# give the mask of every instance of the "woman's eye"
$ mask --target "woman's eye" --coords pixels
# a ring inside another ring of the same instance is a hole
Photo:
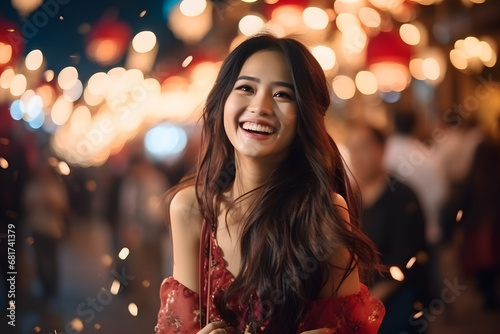
[[[240,90],[246,92],[253,92],[253,91],[252,87],[251,87],[247,85],[243,85],[239,86],[235,89]]]
[[[292,97],[289,93],[283,92],[276,92],[274,95],[274,97],[290,99],[292,99]]]

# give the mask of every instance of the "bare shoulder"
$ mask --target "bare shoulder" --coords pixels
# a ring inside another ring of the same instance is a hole
[[[170,204],[170,222],[172,234],[173,256],[174,260],[173,271],[173,277],[182,284],[193,291],[198,292],[199,251],[199,247],[202,223],[203,223],[203,217],[198,204],[194,186],[179,190],[174,196]]]
[[[342,218],[342,223],[344,223],[346,228],[351,231],[352,229],[350,219],[350,210],[346,201],[344,197],[341,195],[337,193],[333,193],[332,196],[332,201],[334,205],[338,210],[341,220]]]
[[[344,197],[341,195],[337,193],[333,193],[332,195],[332,199],[333,203],[337,208],[341,209],[340,211],[342,215],[347,214],[349,213],[349,209],[346,201]]]
[[[181,224],[185,225],[184,228],[188,227],[192,227],[196,229],[201,227],[202,222],[203,218],[198,203],[194,186],[190,186],[180,190],[175,194],[170,203],[169,210],[170,208],[170,219],[172,224]]]

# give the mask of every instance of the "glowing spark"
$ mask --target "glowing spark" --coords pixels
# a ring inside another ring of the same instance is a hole
[[[120,287],[120,282],[118,280],[114,280],[110,289],[110,291],[113,295],[117,295],[119,291]]]
[[[8,162],[5,158],[1,157],[0,158],[0,167],[4,169],[7,169],[9,167],[9,163]]]
[[[74,318],[71,322],[72,327],[78,332],[81,332],[83,330],[84,326],[82,320],[78,318]]]
[[[462,218],[463,214],[463,210],[460,209],[457,213],[456,218],[456,222],[460,222]]]
[[[63,161],[60,161],[57,167],[60,174],[65,175],[69,175],[70,173],[70,169],[67,163]]]
[[[128,309],[131,315],[133,316],[137,316],[138,314],[138,308],[136,304],[135,303],[131,303],[128,305]]]
[[[397,281],[403,281],[405,277],[403,273],[399,267],[395,266],[391,266],[390,269],[390,273],[393,279]]]
[[[415,256],[413,257],[407,262],[406,267],[408,269],[409,269],[413,266],[416,261],[416,257]]]
[[[191,56],[186,57],[186,58],[182,63],[182,67],[184,68],[188,66],[192,61],[193,60],[193,56],[189,55]]]
[[[119,253],[118,255],[121,260],[125,260],[128,256],[130,252],[128,248],[127,247],[123,247]]]

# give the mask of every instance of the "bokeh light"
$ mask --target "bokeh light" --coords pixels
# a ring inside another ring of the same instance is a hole
[[[3,169],[7,169],[9,167],[9,163],[8,162],[4,157],[0,157],[0,167]]]
[[[76,107],[72,114],[70,119],[70,123],[71,131],[75,133],[81,133],[86,131],[90,125],[91,123],[91,115],[90,111],[87,106],[83,105],[79,105],[81,106]]]
[[[37,49],[33,50],[29,53],[28,54],[25,59],[25,64],[27,69],[33,71],[38,70],[41,66],[43,62],[43,55],[41,51]]]
[[[390,273],[392,278],[397,281],[402,281],[406,278],[405,277],[403,273],[399,267],[395,266],[391,266],[390,269]]]
[[[18,99],[17,99],[13,101],[10,107],[10,113],[11,117],[15,120],[20,120],[23,118],[25,111],[25,109],[23,103]]]
[[[484,37],[480,39],[474,36],[469,36],[464,39],[460,39],[455,42],[454,47],[450,52],[449,57],[451,62],[455,68],[463,71],[467,70],[475,72],[478,72],[482,70],[483,66],[492,67],[497,63],[496,44],[490,37]]]
[[[334,92],[337,97],[343,100],[347,100],[352,98],[354,96],[356,88],[354,81],[349,77],[344,75],[338,75],[333,79],[332,86]]]
[[[2,72],[0,76],[0,87],[4,89],[9,89],[11,84],[12,80],[16,74],[15,75],[14,69],[9,67]]]
[[[265,24],[263,20],[260,16],[251,14],[245,16],[239,21],[238,26],[239,29],[242,34],[246,36],[250,36],[255,34],[262,30]]]
[[[11,45],[6,43],[0,42],[0,65],[2,64],[6,64],[10,62],[13,54],[12,46]]]
[[[303,12],[302,16],[305,24],[310,28],[316,30],[322,30],[326,28],[329,23],[329,17],[327,13],[323,9],[316,7],[307,7]]]
[[[139,53],[146,53],[151,51],[155,46],[157,42],[157,40],[156,36],[153,32],[149,31],[143,31],[141,32],[140,32],[134,37],[132,41],[132,45],[135,51]]]
[[[314,56],[319,63],[323,70],[331,70],[335,65],[336,61],[336,57],[335,53],[331,48],[324,46],[320,45],[313,48],[311,51]]]
[[[162,160],[175,157],[183,151],[187,144],[187,134],[182,128],[166,123],[157,126],[149,130],[145,135],[144,144],[149,156],[156,160]]]
[[[436,80],[440,77],[441,71],[439,64],[436,59],[432,58],[427,58],[422,61],[422,69],[424,76],[428,79],[432,80]]]
[[[64,89],[63,94],[64,98],[68,100],[69,101],[74,102],[78,100],[82,95],[83,91],[83,85],[81,81],[77,80],[74,85],[70,88],[68,89]]]
[[[70,89],[77,83],[78,79],[78,72],[76,68],[72,66],[68,66],[63,69],[59,74],[57,80],[59,87],[64,90],[65,89]]]
[[[182,0],[179,6],[179,8],[182,14],[189,17],[193,17],[198,16],[204,12],[207,6],[207,4],[206,0]]]
[[[127,247],[123,247],[120,251],[118,255],[118,256],[121,260],[125,260],[128,256],[130,252],[128,248]]]
[[[419,29],[414,25],[409,23],[408,23],[401,25],[399,32],[402,40],[409,45],[417,45],[421,42],[421,37]]]
[[[369,95],[376,93],[378,89],[378,85],[377,80],[374,74],[368,71],[361,71],[359,72],[358,72],[355,78],[355,83],[357,88],[362,94]]]
[[[138,308],[136,304],[134,303],[130,303],[128,306],[129,313],[133,316],[134,316],[134,317],[138,315]]]
[[[57,166],[57,169],[60,174],[65,176],[69,175],[71,170],[70,169],[69,165],[64,161],[60,161]]]
[[[51,110],[51,118],[53,122],[57,125],[63,125],[67,122],[71,115],[73,108],[73,103],[70,101],[62,97],[59,97],[54,103]]]
[[[27,81],[26,77],[22,74],[16,74],[12,79],[10,83],[10,92],[14,97],[20,96],[26,91],[27,85]]]
[[[369,7],[363,7],[359,9],[358,16],[361,23],[367,27],[372,28],[376,28],[380,27],[381,23],[381,17],[378,11],[373,8]]]

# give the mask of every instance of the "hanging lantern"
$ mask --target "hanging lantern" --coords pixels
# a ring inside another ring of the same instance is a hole
[[[271,19],[274,11],[279,8],[282,7],[292,7],[301,11],[301,12],[308,6],[309,2],[308,0],[265,0],[263,6],[263,8],[262,13],[269,19]]]
[[[265,18],[269,19],[269,25],[268,29],[272,27],[273,33],[278,36],[285,36],[293,34],[302,34],[306,33],[308,29],[303,20],[303,13],[309,2],[306,0],[266,0],[262,8],[262,12]]]
[[[380,91],[387,92],[394,91],[399,92],[405,89],[408,85],[411,79],[409,68],[409,64],[412,54],[412,47],[403,42],[399,34],[395,31],[381,32],[369,40],[367,47],[366,63],[370,71],[376,76]]]
[[[130,41],[131,35],[131,31],[129,27],[126,23],[113,19],[104,19],[94,25],[86,40],[86,52],[88,57],[101,65],[106,66],[115,64],[122,59]]]
[[[25,44],[25,40],[22,35],[20,29],[16,23],[12,21],[0,18],[0,74],[7,67],[15,63],[15,62],[22,53],[23,55]]]

